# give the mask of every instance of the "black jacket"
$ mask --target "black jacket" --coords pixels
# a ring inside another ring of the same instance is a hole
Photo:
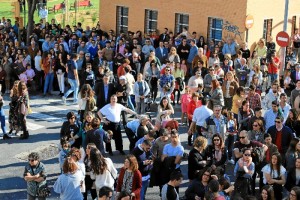
[[[293,138],[295,137],[292,131],[289,127],[285,126],[284,125],[282,129],[282,133],[281,146],[282,152],[279,152],[284,154],[286,153],[290,143],[292,139]],[[276,125],[272,125],[267,131],[267,133],[269,133],[271,135],[273,143],[275,144],[277,134]],[[279,146],[278,149],[280,149]]]
[[[196,180],[193,180],[191,184],[190,184],[185,192],[185,196],[187,200],[194,200],[196,195],[199,197],[201,198],[199,199],[204,199],[205,192],[206,193],[208,190],[208,186],[205,187],[199,179],[194,179]]]
[[[153,165],[152,164],[150,165],[144,165],[143,161],[148,160],[152,159],[151,158],[151,153],[150,151],[146,152],[142,151],[138,146],[134,148],[131,153],[135,156],[138,162],[139,168],[140,173],[141,171],[142,176],[146,176],[150,174],[150,170],[151,170]]]
[[[196,172],[200,170],[204,169],[204,165],[202,165],[198,162],[205,160],[206,160],[206,156],[205,153],[201,153],[197,150],[194,147],[190,152],[188,156],[188,178],[191,180],[193,180],[195,177]]]
[[[107,99],[105,99],[104,88],[104,84],[102,83],[97,83],[95,86],[95,93],[97,97],[97,108],[100,109],[106,105],[106,104],[110,103],[110,98],[114,93],[115,95],[115,88],[113,84],[111,83],[108,84],[108,92]]]
[[[297,185],[296,183],[296,168],[292,168],[287,174],[287,178],[286,182],[285,187],[288,191],[290,191],[292,187],[296,186],[300,186],[300,180]]]

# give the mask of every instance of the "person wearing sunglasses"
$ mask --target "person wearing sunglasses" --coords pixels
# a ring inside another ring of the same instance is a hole
[[[252,156],[251,158],[252,152],[253,151],[249,148],[244,148],[242,151],[242,157],[236,162],[234,170],[234,175],[236,178],[235,185],[235,193],[237,193],[241,195],[242,196],[246,196],[251,194],[253,190],[253,188],[251,186],[251,179],[255,171],[255,165],[252,161]]]
[[[46,179],[45,166],[40,160],[39,154],[37,152],[33,152],[28,155],[28,163],[25,167],[24,176],[24,178],[27,183],[27,199],[30,200],[34,200],[38,198],[38,200],[43,200],[47,199],[44,197],[38,197],[38,188],[46,184]]]
[[[214,134],[212,137],[212,141],[210,145],[206,148],[207,164],[207,166],[211,166],[214,171],[217,167],[223,167],[221,168],[225,169],[225,163],[227,159],[227,148],[222,138],[219,134]]]
[[[287,151],[290,143],[295,136],[291,129],[283,124],[284,118],[281,116],[277,116],[275,119],[275,125],[269,127],[267,131],[267,133],[270,133],[273,142],[278,148],[278,150],[283,158]]]

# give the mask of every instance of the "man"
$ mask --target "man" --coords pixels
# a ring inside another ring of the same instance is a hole
[[[255,93],[256,86],[255,86],[251,84],[249,87],[249,92],[247,98],[248,102],[249,100],[250,108],[255,109],[253,108],[261,107],[261,97],[256,91]]]
[[[50,50],[50,37],[48,36],[46,36],[45,40],[42,44],[42,50],[44,54],[46,52],[47,54]]]
[[[213,111],[207,107],[209,102],[209,100],[207,97],[203,97],[201,100],[202,102],[202,106],[199,107],[194,110],[192,122],[188,131],[189,137],[194,133],[193,130],[196,130],[195,138],[198,136],[202,136],[202,134],[201,130],[202,130],[205,123],[205,120],[213,114]],[[188,142],[191,142],[191,141],[188,140]],[[191,143],[189,143],[190,146]]]
[[[84,41],[81,41],[80,45],[77,47],[77,54],[79,54],[81,50],[82,51],[85,53],[87,53],[88,49],[87,50],[87,46],[86,46]]]
[[[68,65],[68,83],[70,84],[71,88],[66,92],[64,96],[62,96],[63,103],[66,104],[66,100],[69,95],[73,92],[73,103],[76,104],[77,104],[78,98],[79,82],[79,78],[77,68],[77,62],[78,56],[75,54],[74,54],[72,59]]]
[[[265,110],[268,110],[272,108],[272,102],[275,100],[279,100],[280,94],[278,90],[278,82],[277,84],[276,82],[272,84],[272,88],[270,89],[273,89],[269,91],[265,96],[262,102],[262,105]],[[299,85],[300,87],[300,84]]]
[[[77,48],[79,45],[76,34],[73,34],[70,40],[69,41],[69,45],[70,53],[76,53],[77,52]]]
[[[204,52],[203,48],[200,47],[198,50],[198,53],[194,58],[192,62],[192,66],[193,68],[197,66],[198,60],[202,60],[203,61],[203,65],[206,69],[207,68],[208,58],[202,53]]]
[[[288,127],[284,125],[283,126],[284,118],[281,116],[277,116],[275,119],[275,125],[272,126],[267,129],[267,133],[268,133],[271,135],[273,143],[277,146],[278,150],[283,157],[284,158],[291,141],[295,136],[291,129]]]
[[[180,58],[182,61],[182,59],[187,60],[188,58],[188,57],[190,50],[191,47],[187,44],[187,40],[188,39],[184,38],[183,37],[182,42],[178,47],[177,51]]]
[[[124,56],[125,55],[124,48],[125,50],[125,46],[123,38],[121,37],[121,33],[120,36],[118,40],[117,39],[118,43],[116,47],[116,51],[115,49],[116,53],[116,55],[120,53],[120,54]]]
[[[276,100],[275,99],[272,103],[272,108],[266,111],[264,115],[265,123],[265,127],[266,129],[264,130],[268,130],[271,126],[275,125],[275,120],[277,116],[282,116],[282,114],[280,110],[279,109],[279,102]]]
[[[170,37],[168,33],[168,28],[165,28],[163,33],[159,36],[159,41],[168,42],[170,39]]]
[[[128,106],[128,99],[130,98],[129,95],[130,90],[128,84],[127,85],[127,80],[125,76],[121,76],[120,78],[119,76],[119,82],[116,87],[116,94],[118,98],[118,103],[126,107]],[[125,127],[127,123],[127,116],[125,112],[121,112],[122,116],[123,126]]]
[[[300,80],[300,60],[299,62],[295,64],[295,69],[296,70],[292,71],[291,76],[292,82],[295,83],[299,80]]]
[[[160,41],[159,44],[159,48],[158,46],[155,50],[155,55],[160,61],[162,64],[168,57],[168,52],[167,48],[164,47],[163,41]]]
[[[203,85],[204,83],[204,92],[206,93],[210,93],[212,87],[212,83],[213,77],[216,77],[215,72],[215,70],[213,66],[210,66],[209,69],[209,73],[204,76]]]
[[[142,186],[140,194],[140,198],[141,200],[145,200],[145,197],[147,189],[149,185],[150,177],[150,173],[153,166],[152,154],[150,150],[151,150],[152,144],[149,140],[144,140],[143,143],[134,148],[131,153],[136,157],[138,164],[139,168],[137,169],[141,172],[142,178]]]
[[[91,44],[92,44],[88,49],[88,53],[90,53],[91,59],[94,59],[98,51],[98,47],[97,46],[95,40],[92,40]]]
[[[299,105],[300,103],[299,98],[296,98],[300,96],[300,79],[298,80],[297,80],[296,84],[296,88],[293,90],[292,90],[290,98],[290,103],[291,107],[296,109],[299,110],[300,105]],[[297,100],[297,101],[294,100],[298,99]]]
[[[130,121],[126,124],[125,131],[125,132],[127,136],[130,143],[129,146],[129,151],[131,152],[135,146],[136,143],[138,139],[137,138],[137,130],[140,125],[140,119],[135,119]]]
[[[165,74],[160,77],[159,82],[159,89],[162,93],[163,92],[163,88],[167,86],[169,89],[169,91],[167,92],[171,93],[173,92],[175,85],[175,79],[173,75],[171,73],[171,69],[168,65],[166,68],[165,66]]]
[[[291,107],[287,102],[287,95],[285,93],[281,93],[280,96],[279,109],[280,109],[284,119],[284,123],[285,123],[289,115],[289,111],[291,108]]]
[[[110,104],[105,105],[105,106],[98,111],[98,115],[103,123],[104,123],[103,128],[103,129],[107,131],[110,130],[113,132],[113,138],[115,141],[116,150],[117,150],[121,153],[119,154],[125,155],[125,153],[123,150],[123,143],[120,124],[120,116],[122,111],[135,115],[137,115],[135,112],[127,108],[122,105],[117,103],[117,97],[116,95],[112,95],[110,99]],[[106,146],[106,150],[110,153],[108,154],[113,155],[112,150],[111,143],[107,143]],[[106,118],[105,120],[103,116],[107,117]]]
[[[179,195],[176,189],[181,183],[183,179],[183,175],[179,172],[175,171],[174,173],[173,171],[170,177],[170,181],[166,184],[163,187],[161,193],[162,200],[179,200]]]
[[[190,77],[188,82],[188,86],[191,91],[191,93],[196,92],[198,89],[200,84],[201,85],[203,86],[203,80],[201,74],[201,70],[198,66],[196,69],[195,67],[193,71],[194,76]]]
[[[113,94],[115,94],[115,89],[114,84],[110,83],[109,82],[110,75],[107,73],[105,73],[103,78],[103,82],[100,82],[95,85],[95,94],[97,98],[96,104],[98,109],[100,109],[110,102],[110,99]]]
[[[203,125],[203,128],[202,135],[207,138],[209,145],[211,142],[212,136],[215,134],[219,134],[222,138],[224,142],[226,140],[225,135],[225,134],[227,131],[227,120],[225,116],[221,114],[222,108],[223,107],[219,105],[215,105],[213,108],[213,114],[207,118],[206,119]]]
[[[277,57],[275,52],[274,51],[271,55],[270,62],[269,60],[268,67],[268,75],[269,81],[271,81],[272,84],[275,80],[278,80],[278,76],[280,65],[280,59]]]
[[[191,40],[190,43],[191,46],[187,60],[187,68],[188,66],[187,72],[189,75],[192,74],[193,67],[193,63],[192,65],[194,59],[198,52],[198,47],[196,46],[196,42],[195,40]]]
[[[268,133],[267,132],[264,136],[265,145],[269,148],[268,149],[265,153],[264,161],[262,161],[266,164],[270,162],[272,157],[273,153],[278,152],[278,150],[277,146],[273,143],[272,142],[272,138],[270,134]]]
[[[35,41],[31,41],[31,44],[28,48],[28,52],[30,56],[31,60],[31,65],[34,70],[35,68],[35,63],[34,61],[35,57],[37,54],[39,50],[39,49],[36,45]]]
[[[231,55],[232,59],[233,61],[236,56],[236,50],[239,46],[239,45],[236,40],[234,41],[233,42],[232,38],[228,38],[226,43],[224,45],[222,49],[222,51],[223,55],[227,54]]]
[[[104,186],[97,192],[99,192],[98,199],[99,200],[108,200],[112,199],[113,195],[113,191],[110,187]]]
[[[148,58],[150,54],[150,52],[155,52],[155,50],[151,43],[150,39],[148,37],[145,41],[145,45],[142,47],[142,51],[144,54],[146,58]]]
[[[106,47],[102,49],[103,60],[104,58],[107,61],[110,71],[113,71],[113,62],[114,52],[112,48],[111,47],[111,43],[110,41],[106,41],[105,46]],[[98,52],[99,54],[99,51]]]
[[[265,125],[265,120],[263,116],[262,118],[262,108],[260,107],[256,107],[254,110],[254,114],[255,114],[254,116],[250,118],[249,123],[248,130],[253,130],[253,125],[254,121],[258,119],[261,120],[262,120],[264,127]]]
[[[39,154],[37,152],[33,152],[28,155],[28,162],[29,162],[25,167],[24,173],[23,176],[25,180],[27,183],[27,198],[31,200],[32,200],[36,199],[37,195],[38,187],[46,185],[46,178],[47,174],[46,173],[45,166],[40,160]],[[45,198],[38,198],[41,199],[47,199]]]
[[[246,64],[246,60],[245,58],[241,58],[240,60],[240,64],[235,67],[235,69],[236,75],[238,79],[239,85],[244,87],[246,85],[247,81],[247,76],[250,70],[249,69],[247,65]]]

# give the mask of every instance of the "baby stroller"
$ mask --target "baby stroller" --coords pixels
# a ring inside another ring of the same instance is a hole
[[[146,112],[150,112],[151,110],[151,104],[153,103],[153,99],[152,99],[150,94],[146,96],[145,99],[145,105],[146,103],[145,110]]]

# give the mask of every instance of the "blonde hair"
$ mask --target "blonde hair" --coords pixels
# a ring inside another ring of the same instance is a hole
[[[205,149],[207,146],[207,139],[206,138],[202,136],[198,136],[195,140],[193,146],[198,148]]]

